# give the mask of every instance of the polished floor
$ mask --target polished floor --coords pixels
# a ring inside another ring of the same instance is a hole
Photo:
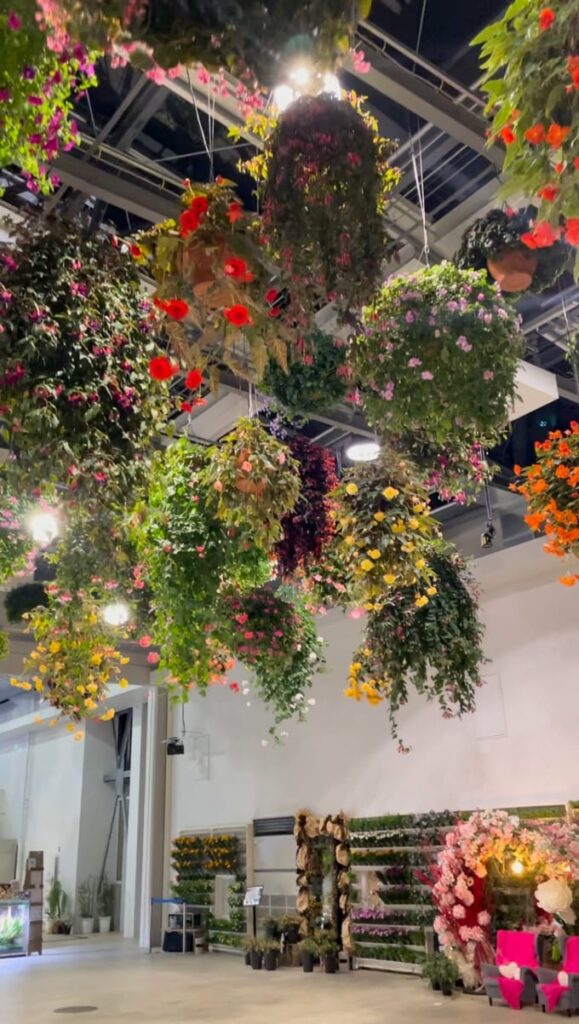
[[[119,1024],[274,1024],[428,1024],[437,1020],[450,1024],[500,1024],[513,1019],[511,1010],[489,1007],[484,998],[459,995],[448,1000],[436,995],[419,979],[370,971],[344,972],[334,976],[320,974],[306,975],[300,970],[288,968],[272,973],[250,971],[239,958],[222,954],[183,956],[176,954],[142,954],[129,942],[96,936],[87,941],[50,944],[41,958],[0,960],[0,1020],[5,1024],[56,1024],[61,1021]],[[527,1009],[517,1020],[539,1024],[541,1019],[535,1010]]]

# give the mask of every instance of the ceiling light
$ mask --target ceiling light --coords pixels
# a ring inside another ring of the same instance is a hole
[[[292,88],[287,85],[279,85],[273,91],[273,103],[279,112],[284,112],[297,97]]]
[[[513,861],[511,865],[511,871],[513,875],[520,876],[523,874],[525,869],[523,863],[518,859]]]
[[[102,615],[103,621],[108,625],[112,627],[121,627],[126,625],[129,621],[131,616],[130,609],[127,603],[123,600],[119,600],[108,604],[103,608]]]
[[[55,539],[58,535],[59,531],[59,522],[55,513],[50,511],[39,511],[31,515],[28,521],[28,528],[34,542],[41,547],[48,547]]]
[[[305,86],[308,82],[311,76],[311,71],[306,65],[299,65],[290,72],[289,77],[293,81],[299,86]]]
[[[323,91],[339,99],[341,98],[342,89],[338,78],[335,74],[327,72],[323,77]]]
[[[380,453],[380,445],[376,442],[356,442],[350,445],[346,450],[346,456],[350,461],[357,462],[366,462],[375,461],[378,457]]]

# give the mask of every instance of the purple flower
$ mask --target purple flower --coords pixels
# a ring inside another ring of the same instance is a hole
[[[42,97],[35,95],[31,95],[27,97],[27,102],[31,105],[38,106],[42,105],[44,101]]]
[[[0,102],[7,102],[10,98],[10,90],[5,88],[1,89],[0,90]]]
[[[43,142],[43,137],[41,133],[33,133],[28,136],[28,141],[33,145],[39,145]]]
[[[423,371],[421,374],[421,379],[427,381],[433,380],[433,374],[429,371]]]
[[[457,311],[459,307],[458,303],[454,300],[450,300],[447,304],[447,309],[452,312]]]
[[[414,368],[419,366],[423,363],[422,362],[419,358],[415,357],[413,357],[408,361],[407,366],[410,368]]]
[[[7,23],[9,28],[15,31],[19,30],[22,26],[22,22],[18,15],[14,11],[9,11],[7,19]]]
[[[470,352],[473,346],[469,343],[467,338],[464,336],[460,336],[456,341],[456,345],[460,348],[465,352]]]
[[[33,66],[25,65],[22,71],[22,78],[25,80],[33,80],[36,75],[36,70]]]
[[[412,323],[416,320],[415,315],[412,311],[408,311],[405,315],[405,319],[406,323]]]

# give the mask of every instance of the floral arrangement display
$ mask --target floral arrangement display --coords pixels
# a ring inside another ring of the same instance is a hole
[[[80,135],[72,115],[75,97],[96,83],[93,60],[95,56],[79,45],[54,53],[35,19],[36,0],[12,0],[6,11],[0,14],[0,47],[3,57],[0,73],[0,167],[17,166],[24,171],[30,191],[48,193],[60,182],[50,167],[61,151],[69,150],[80,143]]]
[[[38,607],[28,614],[26,631],[33,636],[36,646],[29,656],[24,659],[21,678],[11,678],[11,685],[22,690],[34,690],[63,716],[78,724],[84,718],[107,721],[114,717],[114,708],[103,708],[111,685],[127,686],[128,682],[123,676],[123,667],[130,661],[117,650],[120,634],[105,625],[99,613],[100,609],[85,595],[62,592],[54,585],[49,584],[47,588],[50,598],[48,607]]]
[[[297,846],[296,857],[298,894],[296,906],[300,919],[300,934],[305,937],[316,934],[321,922],[323,907],[322,902],[324,874],[330,874],[332,883],[329,912],[335,932],[339,936],[341,949],[350,954],[353,950],[350,926],[350,880],[349,876],[350,854],[348,821],[343,812],[318,818],[307,810],[300,810],[295,814],[294,834]]]
[[[518,316],[512,306],[504,301],[497,286],[489,283],[485,272],[462,270],[445,262],[408,276],[391,278],[364,312],[364,330],[355,340],[351,351],[355,373],[364,383],[362,401],[369,420],[382,430],[400,434],[424,429],[432,441],[443,445],[451,435],[465,431],[490,447],[499,437],[507,418],[508,407],[515,395],[515,376],[524,345]]]
[[[203,476],[203,484],[217,496],[217,515],[228,527],[246,531],[254,543],[267,551],[281,537],[283,516],[292,512],[296,505],[300,491],[299,466],[287,446],[281,443],[266,430],[258,418],[240,418],[234,429],[219,446],[211,448]]]
[[[325,614],[331,606],[346,608],[350,606],[357,589],[354,582],[355,566],[350,563],[346,566],[343,560],[343,549],[334,537],[325,547],[320,560],[297,571],[296,579],[305,595],[307,607],[316,614]]]
[[[508,874],[513,863],[518,862],[521,871],[536,888],[537,916],[549,924],[544,914],[570,920],[568,886],[579,879],[579,832],[576,826],[535,824],[524,827],[518,817],[503,811],[477,811],[465,821],[460,821],[446,834],[444,847],[431,874],[432,893],[438,912],[434,925],[443,952],[455,962],[466,985],[473,988],[480,983],[480,967],[482,962],[492,962],[494,958],[490,940],[490,930],[492,918],[492,889],[489,883],[491,873],[502,875]],[[552,881],[558,884],[543,887],[542,883]]]
[[[523,478],[521,483],[510,484],[511,488],[524,496],[528,503],[528,512],[524,519],[532,530],[545,532],[549,540],[544,549],[549,553],[561,558],[567,555],[579,557],[579,423],[572,421],[568,430],[550,432],[546,441],[535,443],[537,461],[524,469],[519,466],[514,467],[515,473]],[[570,573],[560,578],[562,582],[572,587],[579,579],[579,573]]]
[[[458,504],[465,504],[475,499],[485,482],[492,478],[494,470],[485,457],[484,450],[474,437],[469,438],[467,432],[449,436],[443,446],[431,442],[424,430],[405,435],[395,445],[410,457],[418,472],[421,483],[430,491],[435,491],[443,501],[452,501]],[[395,439],[390,439],[393,445]]]
[[[219,833],[214,835],[206,836],[186,835],[177,837],[173,840],[171,854],[171,865],[177,873],[177,882],[190,882],[194,880],[211,878],[218,873],[238,873],[240,853],[238,836],[227,833]],[[198,891],[206,893],[212,891],[206,882],[202,882]]]
[[[283,536],[274,549],[277,564],[277,575],[283,579],[294,575],[298,569],[319,561],[336,530],[330,514],[334,505],[328,495],[338,486],[335,457],[330,451],[310,442],[305,438],[297,436],[288,442],[290,453],[299,466],[300,482],[300,494],[295,508],[282,518]]]
[[[433,543],[440,531],[435,521],[429,514],[428,498],[425,491],[415,483],[410,464],[385,450],[377,461],[357,465],[346,472],[340,484],[330,497],[337,503],[334,514],[337,531],[335,540],[344,568],[352,574],[353,586],[349,596],[350,604],[361,598],[369,603],[368,610],[374,610],[374,603],[379,604],[391,588],[414,587],[418,601],[418,588],[424,588],[427,594],[434,575],[428,560]]]
[[[163,82],[165,68],[173,78],[184,66],[199,63],[212,70],[223,68],[252,82],[256,77],[263,85],[275,84],[277,67],[293,53],[291,42],[296,36],[307,56],[326,70],[333,69],[338,58],[346,52],[357,23],[368,14],[371,4],[366,0],[312,0],[289,7],[278,0],[259,2],[254,0],[238,5],[216,0],[210,4],[189,0],[175,8],[159,0],[143,0],[137,3],[126,0],[95,0],[88,6],[69,0],[37,0],[52,31],[59,29],[113,54],[117,61],[130,61],[145,70],[156,81]]]
[[[534,292],[540,292],[554,285],[569,265],[571,249],[564,241],[555,238],[550,246],[535,247],[533,230],[535,221],[528,210],[513,210],[491,209],[485,216],[477,220],[466,230],[454,262],[461,269],[488,270],[491,277],[499,283],[503,292],[519,292],[529,289]]]
[[[189,689],[194,686],[203,694],[211,684],[222,682],[233,660],[218,636],[217,607],[222,580],[250,589],[263,583],[272,574],[267,558],[236,528],[227,528],[216,516],[215,491],[205,489],[202,478],[210,458],[209,451],[181,439],[168,448],[154,460],[147,500],[136,512],[133,521],[133,539],[144,568],[144,578],[150,589],[153,615],[150,632],[138,641],[146,648],[157,643],[162,655],[155,660],[166,671],[169,691],[175,699],[186,700]]]
[[[231,634],[230,645],[232,650],[239,659],[249,666],[260,665],[266,658],[274,662],[290,658],[299,645],[300,637],[299,633],[300,619],[293,605],[287,600],[266,587],[260,587],[244,595],[229,594],[223,597],[223,615],[230,625]]]
[[[382,262],[394,253],[394,248],[386,233],[384,219],[387,195],[399,180],[399,172],[388,164],[395,147],[391,142],[380,137],[377,122],[363,107],[361,99],[353,93],[341,100],[326,94],[314,97],[304,96],[293,102],[277,119],[268,114],[253,113],[248,121],[250,130],[264,141],[264,149],[244,167],[257,181],[263,204],[262,228],[271,257],[287,271],[294,291],[307,290],[306,297],[311,306],[332,300],[345,312],[370,300],[379,277]]]
[[[349,683],[346,696],[359,700],[363,697],[371,704],[387,703],[393,737],[398,737],[396,714],[409,699],[409,685],[414,685],[419,694],[437,701],[445,718],[458,716],[474,710],[476,688],[482,685],[481,668],[485,661],[482,645],[483,629],[479,621],[477,595],[473,579],[460,555],[451,549],[430,554],[430,564],[435,576],[435,585],[428,586],[425,593],[417,596],[415,587],[397,588],[381,599],[378,607],[370,612],[363,641],[350,668]]]
[[[344,400],[349,389],[351,372],[347,364],[345,346],[330,335],[316,329],[307,336],[302,353],[294,349],[285,369],[277,360],[269,360],[260,387],[267,395],[271,395],[285,413],[297,417],[309,412],[324,412]]]
[[[169,411],[167,386],[151,379],[148,362],[159,352],[151,334],[150,305],[142,296],[137,272],[105,235],[86,235],[77,227],[56,221],[17,228],[15,245],[0,246],[0,325],[3,329],[0,356],[0,401],[5,422],[4,439],[17,456],[4,470],[17,472],[18,488],[44,486],[47,479],[68,487],[75,495],[90,493],[108,501],[125,494],[140,477],[155,438]]]
[[[193,370],[210,369],[213,380],[218,374],[218,366],[224,363],[237,374],[252,379],[260,379],[269,356],[287,366],[287,342],[291,335],[275,302],[279,292],[269,285],[270,275],[260,259],[259,233],[253,217],[245,212],[231,182],[219,178],[215,184],[205,185],[187,183],[182,202],[184,208],[178,220],[167,220],[136,236],[131,252],[137,264],[148,269],[157,283],[154,303],[166,319],[166,327],[174,353]],[[244,356],[242,344],[245,340],[250,358]]]
[[[515,0],[507,9],[502,19],[485,28],[473,41],[473,45],[481,46],[482,66],[484,70],[483,88],[488,95],[488,110],[494,114],[490,137],[502,140],[506,148],[504,170],[507,176],[506,192],[522,193],[534,201],[540,200],[538,218],[533,230],[534,248],[553,245],[563,233],[567,243],[579,246],[579,183],[576,158],[579,117],[579,57],[577,53],[577,12],[575,0],[554,0],[552,6],[544,6],[543,0]],[[563,229],[560,223],[561,216],[565,218]]]

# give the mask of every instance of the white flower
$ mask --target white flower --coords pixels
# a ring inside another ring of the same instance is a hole
[[[314,698],[310,698],[307,702],[309,706],[315,706],[316,704],[316,699]]]
[[[269,745],[269,741],[266,739],[262,739],[261,742],[261,746],[265,748],[266,747]]]
[[[558,917],[567,924],[573,924],[575,920],[575,915],[571,908],[573,896],[568,884],[563,880],[553,878],[538,885],[535,891],[535,898],[538,906],[546,912]]]

